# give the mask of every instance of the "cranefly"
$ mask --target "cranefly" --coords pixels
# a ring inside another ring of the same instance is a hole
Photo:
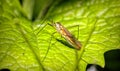
[[[59,32],[62,36],[63,37],[64,37],[70,45],[74,47],[75,49],[80,50],[82,46],[80,42],[81,41],[76,40],[78,39],[74,37],[60,22],[53,23],[53,21],[51,25],[57,30],[58,34]]]

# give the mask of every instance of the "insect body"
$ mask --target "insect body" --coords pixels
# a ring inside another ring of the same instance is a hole
[[[79,50],[80,50],[82,45],[81,44],[68,30],[58,22],[54,23],[52,23],[52,27],[53,25],[56,29],[58,33],[59,32],[62,36],[63,37],[67,40],[67,42],[75,48]]]

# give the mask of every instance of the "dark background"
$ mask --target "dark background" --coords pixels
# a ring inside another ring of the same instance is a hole
[[[117,50],[111,50],[104,53],[105,63],[105,67],[103,68],[98,65],[92,64],[88,64],[86,70],[87,71],[93,71],[91,67],[95,67],[94,68],[98,70],[96,71],[120,71],[120,49],[115,49]],[[89,70],[90,69],[92,70]]]

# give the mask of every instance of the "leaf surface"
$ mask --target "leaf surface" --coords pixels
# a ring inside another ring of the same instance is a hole
[[[21,5],[19,1],[17,0],[1,0],[0,3],[0,69],[8,68],[12,71],[27,71],[25,70],[31,71],[29,70],[38,71],[85,71],[86,65],[89,64],[97,64],[103,67],[104,67],[104,52],[114,49],[120,49],[120,20],[120,0],[80,0],[82,1],[75,0],[71,0],[63,1],[65,0],[51,1],[45,0],[45,2],[41,1],[38,1],[34,2],[34,1],[31,0],[30,5],[31,3],[34,5],[31,5],[26,9],[28,5],[27,0],[23,3],[26,5]],[[50,21],[59,22],[77,38],[81,42],[82,46],[81,50],[77,50],[73,48],[71,48],[60,41],[57,40],[61,40],[67,42],[60,34],[56,32],[56,29],[46,23],[52,24],[51,23]],[[38,5],[39,4],[35,2],[38,2],[42,2],[42,5]],[[39,6],[39,10],[35,7]],[[35,21],[31,20],[35,19]],[[36,5],[34,6],[35,3]]]

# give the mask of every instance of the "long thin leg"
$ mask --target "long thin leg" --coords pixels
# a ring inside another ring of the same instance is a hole
[[[79,25],[76,25],[68,27],[69,28],[77,27],[77,34],[76,38],[79,39]],[[74,35],[74,34],[73,33],[73,35]]]
[[[46,23],[44,26],[45,19],[35,31],[38,30],[40,30],[35,34],[38,35],[47,25]],[[44,25],[41,29],[39,28],[43,25]]]
[[[50,49],[51,45],[52,38],[55,37],[53,35],[57,32],[54,32],[51,36],[49,43],[48,48],[44,57],[42,61],[43,63],[46,58]]]
[[[78,27],[77,39],[79,39],[79,25],[75,25]]]
[[[76,62],[76,64],[75,71],[79,71],[79,65],[78,67],[79,63],[78,56],[79,56],[78,52],[79,51],[75,50]],[[79,25],[75,25],[74,27],[77,26],[77,37],[76,37],[78,41],[79,37]]]

